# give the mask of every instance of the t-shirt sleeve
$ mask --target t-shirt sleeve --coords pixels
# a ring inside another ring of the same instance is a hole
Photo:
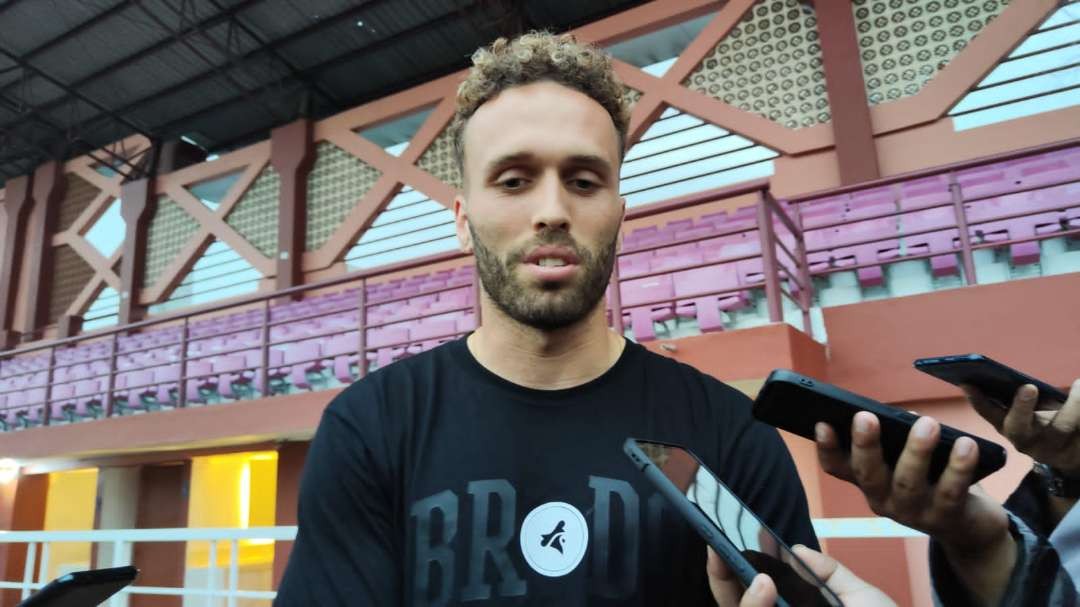
[[[806,494],[792,457],[776,429],[754,419],[751,414],[752,401],[742,393],[721,383],[714,392],[726,410],[726,422],[722,424],[720,461],[724,471],[721,475],[731,488],[787,545],[801,544],[816,550],[821,549],[811,522]]]
[[[356,402],[358,390],[348,389],[326,410],[309,450],[301,482],[298,509],[298,532],[274,606],[295,606],[396,605],[402,602],[401,544],[393,516],[393,490],[382,454],[374,443],[373,431],[362,432],[358,425],[363,421],[350,414],[356,407],[375,407],[374,403]]]

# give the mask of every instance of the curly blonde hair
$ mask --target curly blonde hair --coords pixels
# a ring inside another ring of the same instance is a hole
[[[478,49],[472,56],[473,66],[457,91],[457,109],[450,126],[455,161],[460,172],[464,176],[464,129],[467,122],[479,107],[506,89],[540,81],[553,81],[583,93],[599,103],[610,115],[618,134],[620,158],[624,151],[629,123],[630,107],[624,96],[626,89],[615,75],[609,55],[596,46],[577,42],[571,33],[558,35],[547,32],[530,32],[511,40],[499,37],[490,47]]]

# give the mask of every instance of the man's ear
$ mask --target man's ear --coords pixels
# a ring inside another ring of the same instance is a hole
[[[461,193],[455,195],[453,202],[453,210],[455,218],[455,228],[460,250],[466,253],[472,253],[473,249],[472,236],[468,226],[468,219],[465,200]]]

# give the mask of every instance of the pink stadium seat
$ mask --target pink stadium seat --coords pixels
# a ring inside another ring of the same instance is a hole
[[[356,379],[351,368],[353,364],[359,364],[358,347],[358,331],[352,331],[347,333],[334,336],[325,343],[323,350],[323,355],[330,359],[335,378],[342,383],[350,383]]]
[[[289,376],[291,384],[295,387],[306,389],[312,388],[309,376],[319,374],[323,371],[321,346],[318,341],[310,340],[289,345],[284,354],[284,364],[291,366]]]
[[[895,217],[890,217],[863,221],[847,225],[810,231],[805,234],[808,250],[827,250],[833,267],[868,264],[895,259],[899,254],[899,240],[896,236],[897,232],[897,221]],[[864,286],[876,286],[883,283],[883,273],[880,266],[876,265],[858,269],[857,273],[860,283]],[[879,237],[879,241],[853,245],[848,244]]]
[[[668,255],[660,255],[651,259],[649,263],[649,272],[669,271],[688,267],[689,266],[700,264],[703,262],[703,254],[699,252],[690,252]]]
[[[959,270],[957,258],[954,252],[959,232],[956,227],[956,216],[953,207],[941,207],[914,212],[901,216],[901,225],[905,234],[902,239],[908,254],[939,253],[929,259],[933,276],[939,277],[958,274]],[[908,236],[907,233],[938,228],[944,229],[927,233]]]
[[[123,397],[126,390],[126,398],[121,398],[126,404],[121,409],[145,408],[147,403],[152,402],[157,392],[153,370],[146,369],[117,374],[117,384],[118,394]]]
[[[624,316],[628,316],[635,338],[640,341],[656,339],[652,322],[662,322],[674,318],[674,309],[670,301],[674,296],[671,274],[667,274],[620,282],[620,293]]]

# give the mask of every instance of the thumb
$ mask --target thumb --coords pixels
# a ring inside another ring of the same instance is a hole
[[[711,547],[707,547],[707,570],[709,585],[713,595],[719,607],[735,607],[739,606],[742,593],[742,587],[729,568]]]

